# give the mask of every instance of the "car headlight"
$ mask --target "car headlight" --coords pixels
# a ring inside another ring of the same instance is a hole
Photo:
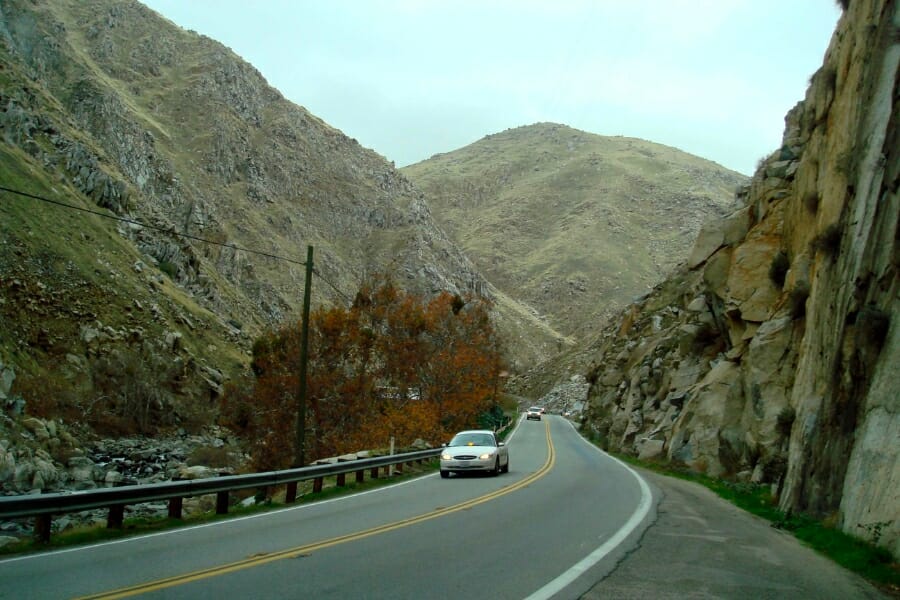
[[[479,457],[480,460],[488,460],[493,457],[493,453],[488,452],[481,455]]]
[[[440,458],[443,460],[452,460],[452,455],[448,453],[442,453]]]

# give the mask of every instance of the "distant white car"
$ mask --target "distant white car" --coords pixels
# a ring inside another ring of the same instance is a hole
[[[440,474],[442,478],[448,478],[451,473],[460,473],[472,471],[479,472],[487,472],[494,475],[509,471],[509,460],[508,449],[504,443],[498,441],[494,433],[489,430],[468,430],[457,433],[444,448],[440,457]]]
[[[529,408],[526,412],[526,420],[536,420],[540,421],[542,417],[544,410],[540,407],[533,407],[535,406]]]

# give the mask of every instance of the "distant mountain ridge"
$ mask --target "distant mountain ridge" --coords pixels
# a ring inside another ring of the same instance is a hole
[[[466,147],[436,156],[400,170],[424,193],[434,218],[462,247],[489,281],[537,310],[557,330],[567,335],[587,333],[636,296],[643,294],[685,258],[702,223],[731,209],[736,189],[749,180],[742,175],[673,148],[634,138],[599,136],[554,123],[537,123],[490,135]]]

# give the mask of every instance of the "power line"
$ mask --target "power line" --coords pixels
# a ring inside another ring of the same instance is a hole
[[[113,220],[163,232],[176,236],[208,244],[215,245],[288,262],[302,266],[307,263],[289,258],[265,252],[207,239],[185,233],[178,232],[171,228],[167,228],[113,215],[36,195],[0,186],[0,190],[62,207],[80,211]]]
[[[348,302],[348,304],[352,304],[352,299],[346,294],[339,289],[319,272],[313,266],[313,273],[317,276]]]
[[[138,221],[79,206],[10,188],[0,185],[0,190],[9,193],[51,204],[61,207],[84,212],[104,218],[155,230],[175,236],[203,243],[219,246],[266,257],[306,267],[306,262],[270,253],[212,240],[176,231],[172,228],[167,228]],[[314,268],[312,272],[349,303],[353,303],[351,298],[337,287]]]

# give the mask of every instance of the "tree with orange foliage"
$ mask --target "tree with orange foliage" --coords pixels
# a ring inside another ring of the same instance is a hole
[[[490,306],[484,299],[462,298],[444,292],[428,300],[398,289],[389,278],[380,278],[361,287],[351,308],[322,308],[311,313],[307,386],[308,409],[307,456],[311,459],[386,446],[391,436],[402,446],[420,438],[437,443],[459,429],[476,426],[479,417],[496,408],[502,362],[500,346],[490,318]],[[257,469],[289,467],[293,453],[293,431],[299,363],[300,323],[294,323],[259,338],[254,345],[253,369],[255,380],[246,386],[230,386],[223,399],[223,422],[248,439]]]

